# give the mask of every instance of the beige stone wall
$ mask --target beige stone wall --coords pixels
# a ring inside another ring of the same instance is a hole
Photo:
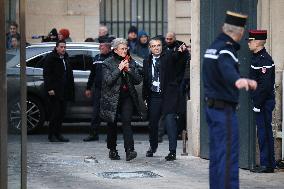
[[[70,31],[72,40],[76,42],[83,41],[88,37],[96,37],[98,33],[99,19],[99,0],[27,0],[26,19],[26,36],[28,42],[37,42],[41,40],[37,40],[31,39],[31,35],[47,35],[50,30],[55,27],[58,30],[62,28],[68,28]]]
[[[187,44],[189,44],[190,40],[191,28],[191,0],[168,0],[168,31],[172,31],[176,33],[177,37],[177,39],[183,41]]]
[[[196,156],[200,156],[200,78],[200,22],[200,1],[191,1],[191,9],[192,21],[191,25],[194,26],[191,31],[192,35],[191,42],[191,48],[190,77],[190,88],[195,90],[190,90],[190,95],[191,99],[188,103],[187,114],[187,120],[188,142],[188,149],[190,154]]]
[[[275,132],[275,137],[280,130],[281,132],[282,122],[282,97],[283,93],[282,84],[282,73],[284,69],[284,50],[283,46],[284,42],[284,21],[283,23],[284,13],[283,11],[284,7],[284,0],[259,0],[258,5],[258,29],[268,29],[268,38],[266,46],[267,49],[271,55],[275,63],[276,67],[276,105],[274,113],[273,123]],[[280,158],[281,152],[281,139],[276,137],[277,141],[275,142],[276,152],[276,159]]]

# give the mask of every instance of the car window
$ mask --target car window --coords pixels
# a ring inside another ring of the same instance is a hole
[[[84,61],[84,51],[80,50],[68,50],[69,60],[69,62],[72,68],[72,70],[85,70]]]
[[[35,57],[27,61],[26,66],[29,67],[43,68],[44,58],[45,60],[46,55],[41,55],[36,57]]]
[[[93,51],[88,51],[88,55],[92,57],[93,58],[95,58],[96,55],[100,53],[100,51],[98,50],[91,50]]]

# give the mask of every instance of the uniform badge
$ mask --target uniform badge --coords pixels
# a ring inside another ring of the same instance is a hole
[[[262,67],[262,73],[265,74],[266,72],[266,67]]]

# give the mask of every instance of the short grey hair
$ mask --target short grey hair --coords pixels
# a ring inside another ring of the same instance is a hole
[[[238,35],[242,33],[244,29],[245,28],[241,27],[225,23],[224,22],[223,29],[224,33],[232,34],[236,34]]]
[[[112,41],[112,45],[113,49],[117,49],[120,44],[122,44],[128,46],[127,40],[123,38],[117,38]]]
[[[150,47],[154,40],[155,41],[159,41],[161,44],[162,46],[162,40],[160,38],[157,37],[150,39],[149,44]]]

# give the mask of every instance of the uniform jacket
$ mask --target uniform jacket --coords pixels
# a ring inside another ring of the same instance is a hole
[[[203,68],[203,77],[205,98],[209,98],[214,99],[221,100],[233,103],[238,103],[239,91],[235,86],[235,82],[240,78],[239,65],[236,52],[240,49],[240,45],[234,41],[231,37],[223,33],[221,33],[210,46],[206,51],[204,55]]]
[[[50,54],[48,54],[44,63],[43,69],[44,85],[46,92],[46,93],[51,90],[55,90],[55,97],[58,98],[62,100],[73,101],[75,96],[74,87],[74,79],[72,69],[70,65],[69,64],[69,60],[67,52],[66,54],[65,52],[64,59],[66,67],[66,73],[63,61],[63,60],[54,49]]]
[[[173,113],[177,113],[180,98],[180,90],[178,80],[178,69],[179,65],[177,59],[182,54],[178,52],[172,53],[166,50],[162,52],[159,59],[160,61],[160,85],[162,100],[162,113],[165,114]],[[152,76],[152,60],[153,56],[149,55],[147,59],[143,61],[143,87],[142,92],[143,98],[149,105],[149,99],[151,94]]]
[[[256,81],[257,81],[257,89],[251,93],[252,99],[253,99],[254,107],[259,108],[261,108],[264,104],[266,100],[270,100],[275,98],[274,83],[275,85],[275,66],[273,61],[271,57],[267,52],[265,48],[263,48],[263,49],[256,53],[252,53],[251,65],[250,74],[250,78]]]
[[[120,90],[122,83],[122,77],[123,73],[118,68],[119,63],[122,61],[121,57],[117,56],[117,54],[113,54],[115,55],[105,60],[102,65],[102,71],[103,75],[102,84],[100,104],[101,109],[100,110],[100,117],[105,121],[110,122],[114,122],[116,117],[118,106],[119,100]],[[139,106],[138,95],[134,85],[140,84],[142,80],[141,76],[138,72],[137,64],[132,60],[130,63],[130,71],[125,73],[124,77],[126,77],[126,81],[128,86],[129,93],[132,99],[136,109],[139,112],[141,112]]]
[[[97,91],[101,89],[102,77],[102,63],[103,61],[113,55],[112,54],[110,51],[110,53],[103,55],[105,54],[99,54],[94,57],[93,63],[92,65],[90,74],[88,80],[86,89],[89,90],[91,90],[93,83],[96,85],[94,85]]]

